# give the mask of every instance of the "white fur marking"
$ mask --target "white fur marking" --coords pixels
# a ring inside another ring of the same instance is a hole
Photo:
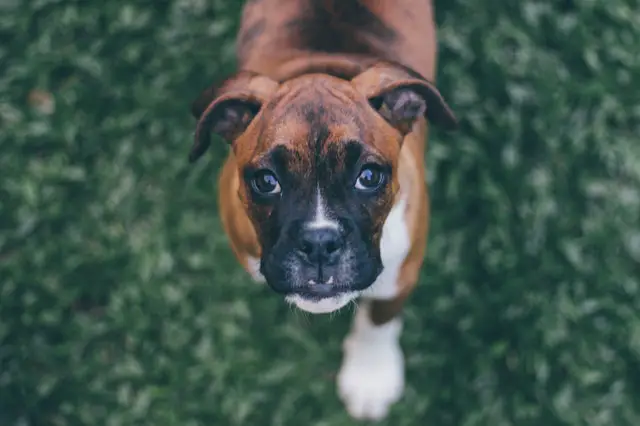
[[[381,258],[383,266],[383,270],[372,285],[361,294],[365,297],[376,299],[391,299],[397,295],[397,280],[400,269],[409,251],[411,244],[410,236],[405,222],[406,200],[400,199],[394,206],[387,217],[383,226],[380,247]]]
[[[246,262],[248,271],[251,276],[256,282],[263,283],[266,281],[264,277],[260,272],[260,259],[255,258],[251,256],[248,256]]]
[[[344,359],[337,378],[338,393],[344,403],[349,414],[354,418],[360,420],[381,420],[386,416],[392,404],[398,401],[402,395],[404,387],[404,358],[399,342],[402,326],[401,320],[397,318],[381,326],[374,326],[369,318],[369,306],[366,302],[358,307],[352,330],[343,343]]]
[[[348,292],[350,293],[345,293],[338,296],[322,299],[318,301],[313,301],[307,300],[297,295],[290,295],[285,297],[285,300],[289,303],[294,305],[301,310],[313,314],[322,314],[334,312],[342,308],[357,298],[358,294],[357,292]]]
[[[307,224],[308,229],[315,229],[330,228],[337,229],[340,225],[335,221],[329,219],[326,213],[326,207],[321,192],[319,188],[317,188],[316,206],[316,210],[314,220]]]
[[[401,320],[397,318],[381,326],[374,326],[370,320],[369,301],[360,303],[350,334],[345,338],[343,346],[344,351],[343,362],[337,379],[338,393],[352,418],[363,420],[380,420],[386,416],[391,405],[400,400],[404,387],[404,358],[398,342],[402,326]],[[397,280],[400,269],[409,251],[411,243],[410,237],[405,221],[406,201],[401,198],[394,206],[384,223],[380,246],[381,258],[384,268],[372,286],[362,293],[363,297],[369,299],[391,299],[398,294]]]
[[[397,279],[399,271],[410,248],[410,237],[404,219],[406,208],[406,203],[405,199],[400,199],[394,206],[385,221],[382,233],[380,247],[383,270],[371,287],[362,292],[349,293],[347,297],[329,298],[317,302],[306,300],[297,296],[287,296],[286,301],[295,305],[301,310],[312,313],[327,313],[335,311],[343,307],[361,295],[366,298],[379,299],[392,299],[397,293]],[[327,284],[333,281],[330,276]],[[320,197],[318,205],[322,205]]]

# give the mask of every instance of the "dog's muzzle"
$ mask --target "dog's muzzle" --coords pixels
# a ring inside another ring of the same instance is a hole
[[[293,293],[307,299],[319,299],[336,296],[347,290],[340,285],[338,274],[339,263],[345,251],[345,240],[341,230],[333,228],[322,228],[314,229],[302,228],[298,235],[296,247],[296,256],[298,257],[305,280],[293,289]]]

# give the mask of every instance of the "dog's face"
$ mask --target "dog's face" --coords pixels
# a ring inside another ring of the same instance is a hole
[[[426,114],[445,124],[454,125],[456,120],[432,84],[407,73],[404,69],[382,64],[349,81],[322,74],[306,75],[278,84],[265,77],[247,73],[239,74],[218,90],[207,107],[195,112],[200,119],[191,159],[195,160],[206,148],[210,129],[222,135],[232,144],[241,182],[239,194],[258,236],[262,251],[260,271],[272,289],[285,295],[303,309],[315,312],[334,310],[344,305],[373,283],[383,268],[380,253],[380,243],[383,225],[394,203],[394,198],[398,188],[396,170],[403,138],[417,119]]]

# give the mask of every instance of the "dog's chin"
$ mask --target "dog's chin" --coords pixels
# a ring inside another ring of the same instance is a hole
[[[285,300],[289,303],[296,306],[300,310],[313,314],[324,314],[334,312],[344,307],[354,300],[359,296],[359,292],[354,291],[352,292],[347,292],[334,296],[323,298],[309,298],[294,294],[285,296]]]

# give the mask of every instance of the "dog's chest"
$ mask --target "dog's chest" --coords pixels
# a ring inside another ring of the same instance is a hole
[[[381,299],[390,299],[396,296],[398,292],[398,285],[397,281],[400,270],[409,251],[411,246],[411,241],[408,228],[406,222],[406,214],[407,204],[406,200],[401,199],[394,205],[385,222],[383,228],[380,246],[380,250],[383,267],[383,270],[371,287],[363,292],[363,296],[370,298]]]

